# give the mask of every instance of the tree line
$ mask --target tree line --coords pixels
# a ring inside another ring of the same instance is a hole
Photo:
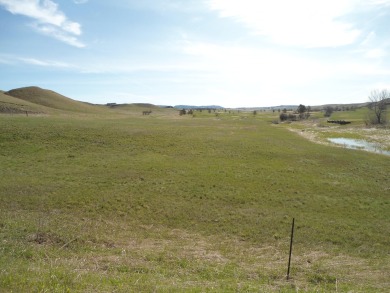
[[[369,102],[367,104],[369,111],[368,118],[366,122],[368,124],[382,124],[382,125],[387,123],[387,107],[390,103],[390,92],[386,89],[381,90],[376,90],[372,91],[368,98]],[[287,112],[287,109],[283,109],[281,114],[279,116],[280,121],[295,121],[304,119],[308,119],[310,117],[311,107],[300,104],[294,112],[290,113]],[[354,109],[353,105],[349,107],[347,106],[334,106],[336,107],[329,106],[325,106],[323,110],[324,114],[324,117],[329,117],[336,111],[346,111]]]

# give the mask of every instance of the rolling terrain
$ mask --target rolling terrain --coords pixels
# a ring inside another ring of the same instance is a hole
[[[20,99],[6,94],[2,91],[0,91],[0,113],[26,113],[26,111],[30,112],[31,113],[38,113],[43,110],[43,107],[39,105]]]
[[[42,109],[55,109],[64,111],[79,112],[96,112],[97,108],[96,106],[88,105],[88,104],[73,100],[67,97],[61,95],[53,91],[48,90],[37,87],[27,87],[11,90],[4,93],[4,94],[23,101],[23,103],[32,104],[43,106]]]
[[[89,105],[71,100],[49,91],[29,88],[12,95],[0,93],[0,102],[21,111],[19,115],[0,114],[0,291],[15,292],[296,292],[388,292],[390,288],[390,242],[389,157],[312,142],[286,128],[294,127],[301,132],[315,131],[314,126],[303,123],[275,125],[271,123],[279,114],[270,112],[258,113],[240,111],[209,113],[205,111],[179,117],[178,110],[161,108],[151,105],[120,105],[113,107]],[[292,217],[296,225],[290,281],[286,279],[288,253]],[[353,119],[355,127],[362,127],[364,118],[363,111],[335,113],[338,119]],[[320,129],[327,129],[326,136],[348,129],[337,126],[326,127],[326,119],[315,117]],[[150,115],[142,115],[142,111],[151,111]],[[27,117],[22,111],[31,111]]]
[[[153,117],[160,116],[170,116],[177,113],[177,110],[160,107],[150,104],[141,103],[125,104],[117,104],[113,103],[105,105],[99,105],[86,103],[77,101],[64,96],[53,91],[31,86],[32,87],[27,87],[15,89],[8,91],[0,91],[0,113],[17,114],[49,114],[98,115],[108,115],[106,116],[121,114],[126,116],[131,115],[135,115],[137,116],[144,111],[151,111],[154,113]]]

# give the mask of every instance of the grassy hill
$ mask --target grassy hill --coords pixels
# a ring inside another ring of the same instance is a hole
[[[126,115],[139,116],[145,111],[152,111],[146,116],[155,118],[156,117],[167,116],[169,117],[176,116],[177,111],[173,109],[168,109],[145,103],[123,104],[118,104],[96,105],[77,101],[50,90],[42,89],[38,87],[26,87],[11,90],[6,92],[0,90],[0,113],[29,114],[54,114],[65,113],[69,114],[74,113],[84,114],[105,115],[109,116],[113,115],[117,117],[118,114]]]
[[[50,111],[50,109],[41,105],[40,105],[21,99],[8,95],[3,91],[1,91],[0,94],[0,113],[21,113],[25,114],[26,112],[32,114],[42,113],[46,111]]]
[[[74,112],[95,113],[101,111],[98,106],[91,105],[77,101],[76,101],[50,90],[42,89],[41,88],[32,86],[33,87],[27,87],[15,89],[5,92],[4,94],[24,101],[24,103],[28,102],[30,106],[32,104],[44,106],[43,110],[54,109],[58,110]]]

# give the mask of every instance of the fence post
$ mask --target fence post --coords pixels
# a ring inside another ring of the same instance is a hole
[[[294,224],[295,220],[293,217],[292,224],[291,234],[290,243],[289,258],[288,262],[287,279],[288,281],[290,277],[290,268],[291,262],[292,250],[293,244],[294,228]]]

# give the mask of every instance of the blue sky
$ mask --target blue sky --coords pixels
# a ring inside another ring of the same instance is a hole
[[[317,105],[332,103],[366,102],[372,90],[390,88],[390,0],[271,0],[94,0],[0,0],[0,89],[4,90],[33,85],[52,90],[77,100],[102,104],[111,102],[122,103],[146,102],[161,105],[175,105],[179,104],[206,105],[214,104],[229,107],[271,106],[293,104]]]

